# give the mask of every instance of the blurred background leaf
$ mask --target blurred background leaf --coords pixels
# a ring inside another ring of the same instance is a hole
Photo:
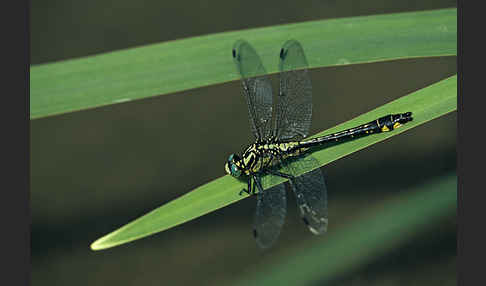
[[[161,233],[139,241],[101,252],[89,250],[90,243],[99,237],[175,198],[224,174],[223,164],[228,154],[240,150],[251,140],[245,103],[241,95],[239,82],[232,81],[146,99],[31,120],[31,237],[32,285],[159,285],[163,283],[174,285],[228,285],[261,272],[266,273],[276,263],[291,259],[308,246],[327,244],[327,237],[313,237],[298,218],[293,197],[289,196],[289,214],[277,246],[269,252],[260,252],[251,235],[251,224],[255,203],[253,199],[243,200]],[[31,3],[31,64],[47,63],[213,33],[315,20],[456,7],[456,1],[368,1],[364,4],[353,1],[309,1],[304,5],[300,2],[264,1],[213,1],[209,2],[163,1],[87,1],[81,2],[49,0]],[[456,171],[456,113],[453,112],[387,140],[333,162],[325,167],[329,196],[329,211],[333,233],[366,216],[370,205],[385,207],[395,194]],[[312,69],[310,73],[314,92],[314,112],[310,135],[330,128],[393,100],[456,74],[456,55],[428,58],[417,58]],[[430,223],[405,240],[326,281],[326,285],[455,285],[456,265],[456,214],[452,213]],[[275,47],[254,44],[269,68],[275,68]]]
[[[250,285],[300,285],[318,281],[324,282],[344,272],[348,272],[352,269],[372,258],[398,246],[422,229],[455,212],[457,193],[457,177],[455,173],[440,177],[430,182],[425,183],[411,190],[407,190],[388,201],[384,205],[372,206],[365,210],[363,217],[337,232],[330,234],[325,243],[316,243],[295,252],[293,259],[284,259],[265,273],[257,273],[253,281],[245,281]]]

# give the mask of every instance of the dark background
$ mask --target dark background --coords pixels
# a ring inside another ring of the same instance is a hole
[[[166,202],[224,174],[223,165],[228,154],[238,151],[251,140],[245,104],[238,81],[169,95],[31,121],[31,241],[32,285],[188,285],[226,285],[237,281],[240,275],[266,270],[264,265],[273,263],[272,257],[316,240],[300,222],[293,197],[289,195],[287,220],[278,243],[270,252],[261,253],[250,235],[255,201],[252,197],[156,235],[105,251],[93,252],[88,248],[91,242]],[[310,20],[455,7],[455,1],[373,1],[362,3],[355,1],[304,1],[283,2],[279,1],[83,1],[35,1],[31,3],[31,64],[50,62],[148,44],[217,32]],[[337,229],[356,218],[368,206],[377,204],[407,188],[416,186],[429,179],[441,176],[456,169],[456,116],[455,112],[322,167],[327,179],[331,227]],[[456,57],[438,57],[315,69],[311,71],[314,94],[314,110],[311,134],[324,130],[399,97],[456,73]],[[331,285],[456,285],[456,214],[452,213],[399,247],[331,281]],[[235,120],[227,123],[228,113]]]

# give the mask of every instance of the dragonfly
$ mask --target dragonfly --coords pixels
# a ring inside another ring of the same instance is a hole
[[[312,87],[308,69],[308,64],[302,45],[297,40],[289,40],[284,43],[279,54],[279,76],[280,84],[274,107],[271,80],[254,48],[246,40],[237,40],[233,46],[232,55],[237,71],[240,76],[244,95],[248,107],[251,131],[256,140],[240,154],[231,154],[225,164],[225,171],[233,177],[247,179],[247,189],[243,189],[240,194],[256,195],[257,200],[253,224],[253,235],[259,247],[268,248],[272,246],[279,236],[284,223],[287,210],[286,194],[284,182],[288,181],[289,186],[295,196],[301,218],[312,234],[318,235],[326,233],[328,225],[327,193],[326,184],[317,159],[312,156],[311,151],[317,147],[321,148],[352,139],[378,133],[391,131],[412,120],[412,112],[387,115],[362,125],[339,132],[312,139],[306,139],[311,124],[312,110]],[[287,179],[282,183],[276,181],[281,178]],[[265,185],[272,187],[264,189]]]

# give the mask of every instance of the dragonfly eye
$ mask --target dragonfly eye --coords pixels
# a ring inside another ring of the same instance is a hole
[[[239,156],[235,154],[231,154],[228,158],[228,160],[225,165],[225,171],[229,174],[235,177],[239,177],[241,175],[241,171],[235,163],[236,162],[240,160]]]
[[[239,177],[241,174],[241,170],[239,169],[238,168],[235,164],[231,164],[231,175],[235,177]]]

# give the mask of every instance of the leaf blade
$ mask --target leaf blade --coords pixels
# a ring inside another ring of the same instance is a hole
[[[30,70],[30,118],[34,119],[140,99],[231,81],[238,78],[232,62],[231,47],[237,39],[244,38],[251,42],[261,53],[264,64],[270,73],[277,72],[276,55],[281,44],[290,38],[296,38],[302,43],[311,68],[381,61],[404,58],[456,55],[457,22],[456,9],[438,10],[313,21],[222,33],[162,43],[54,63],[32,66]]]
[[[245,187],[246,183],[226,175],[201,186],[186,194],[154,210],[115,231],[104,236],[91,244],[91,249],[98,250],[109,248],[135,240],[173,227],[240,200],[247,196],[238,196],[239,191]],[[315,135],[319,136],[364,123],[370,121],[386,114],[410,111],[414,112],[414,120],[408,123],[392,132],[376,134],[314,152],[313,155],[319,162],[323,166],[342,157],[401,133],[407,130],[418,126],[453,111],[457,109],[457,74],[432,85],[400,98],[344,123]],[[285,179],[276,179],[271,184],[277,184]]]

